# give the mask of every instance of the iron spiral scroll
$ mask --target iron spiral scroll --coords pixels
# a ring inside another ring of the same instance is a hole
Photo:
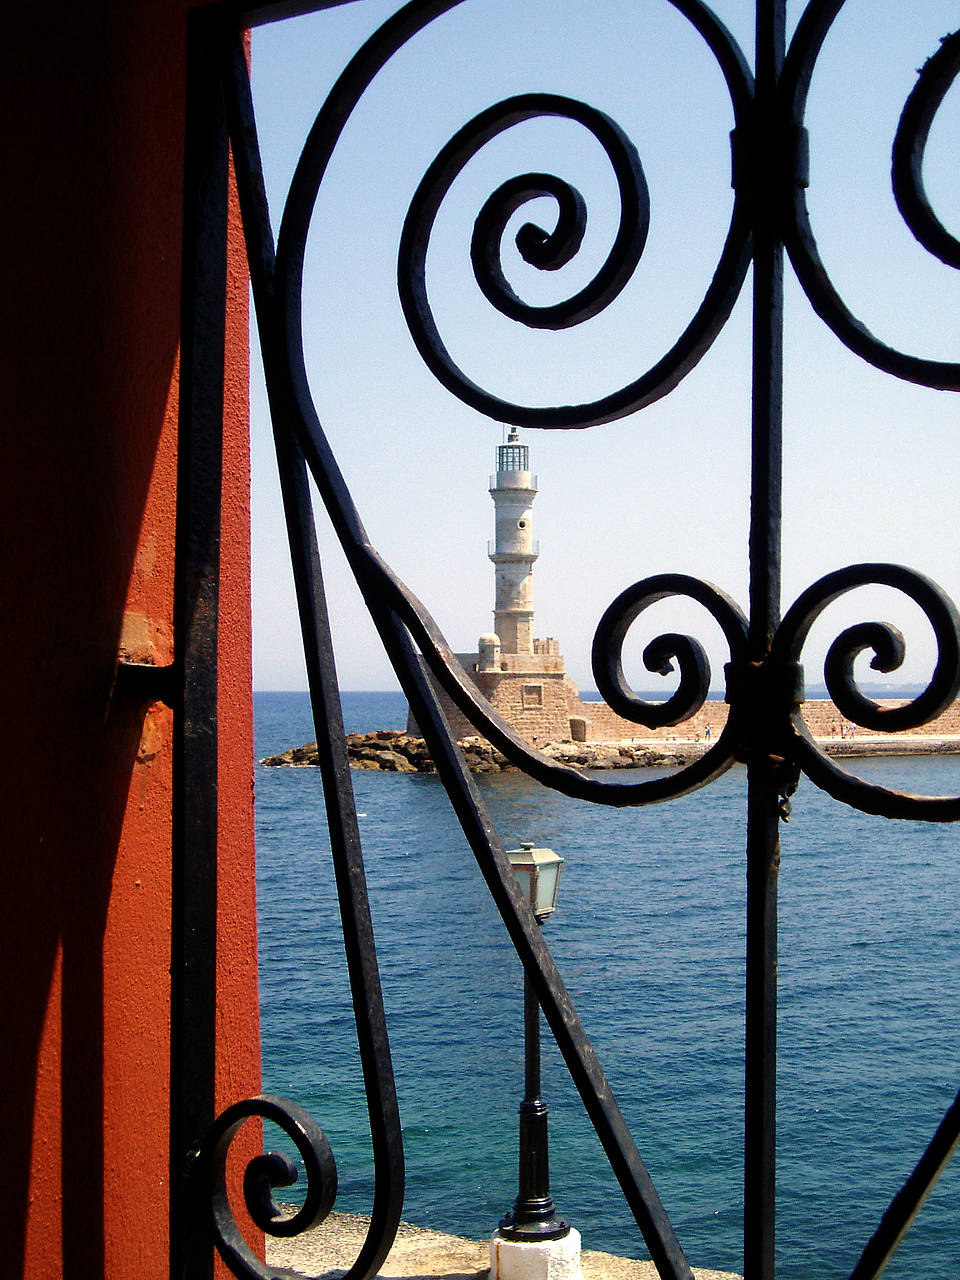
[[[272,1274],[254,1254],[239,1228],[228,1196],[226,1167],[231,1143],[244,1124],[255,1117],[278,1125],[297,1148],[306,1173],[306,1192],[303,1205],[289,1217],[273,1200],[273,1191],[298,1181],[298,1168],[288,1156],[274,1151],[253,1158],[244,1169],[243,1190],[246,1209],[255,1226],[273,1237],[293,1237],[322,1223],[332,1208],[337,1192],[337,1167],[325,1134],[296,1102],[266,1095],[242,1101],[229,1107],[215,1120],[195,1158],[194,1177],[203,1182],[204,1193],[210,1198],[215,1245],[235,1275],[267,1280]]]
[[[531,307],[514,294],[500,263],[506,224],[527,201],[548,195],[558,210],[552,230],[525,223],[515,239],[526,262],[553,271],[578,253],[587,211],[583,196],[561,178],[532,170],[500,185],[479,211],[469,251],[478,288],[497,311],[528,327],[562,328],[585,322],[618,296],[642,257],[647,234],[649,198],[640,156],[617,122],[583,103],[554,94],[519,94],[473,117],[440,152],[414,194],[399,243],[398,290],[410,332],[425,364],[451,393],[490,419],[533,427],[582,428],[626,417],[672,391],[721,333],[753,264],[756,313],[770,316],[766,345],[771,377],[757,380],[753,423],[756,477],[751,515],[752,596],[746,612],[719,588],[684,574],[655,574],[625,589],[602,615],[592,647],[597,687],[618,715],[645,727],[682,723],[703,706],[711,680],[704,648],[693,636],[668,631],[646,645],[643,664],[654,675],[680,671],[677,692],[659,703],[639,699],[626,682],[621,656],[628,629],[651,605],[675,596],[694,601],[719,625],[727,645],[727,724],[701,758],[668,777],[628,783],[588,777],[537,752],[496,714],[462,672],[429,612],[374,549],[329,445],[307,383],[302,330],[303,267],[307,233],[326,168],[355,106],[391,57],[429,23],[468,0],[411,0],[371,37],[342,72],[310,131],[288,194],[276,246],[267,213],[247,69],[239,41],[232,46],[225,78],[235,162],[300,611],[375,1150],[374,1213],[367,1241],[350,1280],[374,1276],[392,1243],[403,1200],[402,1146],[349,771],[343,750],[337,681],[307,481],[315,484],[493,898],[662,1278],[691,1280],[690,1268],[445,719],[430,675],[483,736],[544,786],[611,807],[664,801],[706,785],[738,761],[747,763],[751,778],[748,848],[747,1073],[745,1272],[753,1280],[773,1277],[773,1091],[775,1083],[775,877],[779,854],[776,831],[801,772],[844,803],[877,814],[945,822],[960,817],[960,797],[914,797],[871,785],[836,768],[813,740],[803,721],[802,648],[814,622],[841,595],[866,585],[888,585],[918,603],[937,638],[937,663],[924,693],[894,712],[875,704],[856,686],[854,661],[869,651],[874,669],[893,671],[904,661],[903,637],[887,624],[872,621],[844,630],[831,645],[825,671],[829,694],[849,720],[874,731],[917,728],[947,708],[960,690],[960,616],[942,590],[918,572],[887,564],[855,565],[824,576],[779,617],[780,430],[778,325],[782,324],[782,284],[776,264],[785,248],[812,307],[843,343],[882,370],[925,385],[960,390],[960,366],[896,352],[874,338],[839,297],[821,262],[806,208],[805,99],[819,51],[845,0],[810,0],[786,50],[782,0],[759,0],[756,72],[724,26],[701,0],[664,0],[687,19],[711,49],[732,105],[732,210],[720,258],[704,297],[678,339],[656,363],[624,386],[590,403],[547,407],[509,403],[479,386],[457,367],[439,334],[428,300],[426,258],[434,217],[455,175],[487,141],[520,121],[547,114],[574,120],[600,141],[614,171],[621,200],[620,226],[606,261],[591,284],[555,307]],[[247,1172],[247,1204],[256,1223],[273,1234],[293,1234],[323,1219],[334,1201],[335,1167],[323,1134],[295,1105],[271,1098],[239,1102],[220,1117],[200,1146],[201,1183],[212,1204],[214,1241],[235,1275],[270,1276],[239,1237],[222,1180],[226,1151],[239,1126],[255,1116],[273,1120],[297,1142],[311,1172],[307,1207],[288,1222],[278,1222],[271,1193],[291,1172],[278,1156],[259,1157]],[[960,67],[960,32],[931,57],[904,109],[894,146],[893,179],[898,205],[917,238],[948,267],[960,266],[960,244],[935,215],[922,189],[922,157],[931,120]],[[855,1272],[859,1280],[878,1274],[944,1161],[930,1153],[956,1141],[960,1108],[953,1107],[924,1155],[905,1201],[894,1202]]]
[[[814,310],[846,347],[878,369],[910,382],[944,390],[960,390],[960,362],[934,360],[902,351],[878,339],[847,305],[832,282],[820,255],[805,198],[806,176],[790,191],[784,239],[795,273]],[[960,268],[960,242],[945,227],[930,205],[923,182],[923,159],[930,127],[947,91],[960,72],[960,30],[943,37],[939,48],[918,72],[917,81],[904,106],[892,146],[891,182],[896,205],[916,240],[948,267]],[[832,25],[847,0],[810,0],[800,19],[784,63],[781,82],[782,112],[806,142],[802,122],[815,64]]]

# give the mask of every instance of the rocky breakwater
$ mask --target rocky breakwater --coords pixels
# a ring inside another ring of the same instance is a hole
[[[559,762],[584,769],[603,770],[652,766],[679,766],[699,757],[705,749],[705,743],[689,742],[647,742],[632,743],[546,743],[539,747],[543,753]],[[436,773],[436,768],[423,739],[395,730],[381,730],[371,733],[346,735],[346,747],[351,768],[400,773]],[[481,773],[511,770],[515,768],[500,751],[478,736],[461,740],[459,744],[471,772]],[[261,762],[267,766],[318,766],[317,744],[313,742],[266,758]]]

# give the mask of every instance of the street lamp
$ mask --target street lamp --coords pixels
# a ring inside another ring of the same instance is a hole
[[[524,972],[525,1093],[519,1109],[519,1192],[513,1208],[499,1223],[499,1235],[507,1240],[534,1243],[561,1239],[570,1233],[569,1225],[557,1217],[549,1187],[547,1107],[540,1095],[540,1008],[529,975]],[[550,849],[536,849],[531,842],[521,842],[521,849],[506,852],[539,925],[555,909],[563,859]]]

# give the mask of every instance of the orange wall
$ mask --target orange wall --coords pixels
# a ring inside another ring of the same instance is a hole
[[[5,1049],[0,1129],[3,1274],[37,1277],[161,1277],[168,1269],[170,911],[172,714],[162,706],[139,708],[110,696],[119,647],[166,662],[172,653],[186,0],[19,5],[5,18],[1,90],[8,98],[2,142],[7,223],[3,331],[5,422],[0,455],[0,539],[3,581],[4,710],[0,730],[4,789],[0,1017]],[[250,678],[246,275],[238,236],[231,248],[220,650],[220,790],[222,867],[218,1107],[257,1091],[259,1078],[252,814],[252,738]]]

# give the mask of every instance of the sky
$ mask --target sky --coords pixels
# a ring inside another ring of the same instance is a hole
[[[586,400],[628,384],[667,351],[693,314],[711,278],[730,218],[730,101],[715,62],[689,21],[663,0],[466,0],[401,49],[366,92],[337,148],[313,213],[305,273],[304,324],[310,391],[373,543],[432,612],[454,650],[468,652],[492,625],[493,568],[486,554],[494,523],[488,483],[504,428],[467,407],[434,380],[414,348],[396,297],[396,249],[410,197],[437,151],[473,114],[514,93],[547,90],[583,100],[613,117],[638,148],[650,193],[651,232],[629,286],[599,317],[559,334],[530,331],[493,312],[473,280],[468,254],[473,221],[487,196],[506,178],[530,170],[556,173],[582,191],[588,212],[582,251],[561,272],[537,273],[507,245],[504,262],[512,286],[529,302],[544,303],[571,295],[586,282],[607,253],[618,215],[611,174],[596,145],[570,122],[530,122],[489,143],[457,180],[440,210],[427,264],[430,301],[446,344],[473,379],[494,393],[536,406]],[[594,686],[588,654],[604,608],[630,583],[654,573],[681,572],[713,581],[748,610],[749,384],[749,275],[735,311],[709,352],[670,396],[619,422],[577,431],[521,430],[540,484],[532,515],[541,553],[533,571],[537,635],[559,638],[569,674],[586,690]],[[894,561],[922,570],[959,602],[960,397],[899,382],[850,354],[814,313],[786,266],[783,609],[822,574],[857,561]],[[809,96],[812,225],[827,269],[851,309],[885,342],[919,356],[960,360],[960,276],[918,246],[896,212],[889,182],[890,150],[900,110],[918,69],[959,21],[956,0],[848,0],[824,46]],[[393,0],[358,1],[254,32],[252,81],[274,229],[303,141],[331,83],[354,50],[399,5]],[[255,689],[302,689],[306,683],[266,405],[253,336],[253,560]],[[321,510],[318,526],[341,688],[377,690],[398,687]],[[903,682],[922,683],[934,658],[929,626],[908,601],[870,589],[835,604],[813,631],[804,654],[808,685],[820,682],[824,649],[846,624],[878,617],[901,626],[908,640]],[[960,83],[953,84],[930,132],[924,175],[930,200],[945,226],[960,236]],[[642,669],[642,645],[660,630],[690,630],[707,648],[717,688],[727,654],[712,620],[692,606],[671,600],[633,628],[625,653],[626,674],[638,690],[670,686]],[[751,0],[717,0],[713,7],[753,62]],[[513,219],[552,226],[550,202],[540,200]],[[791,29],[803,5],[788,6]]]

